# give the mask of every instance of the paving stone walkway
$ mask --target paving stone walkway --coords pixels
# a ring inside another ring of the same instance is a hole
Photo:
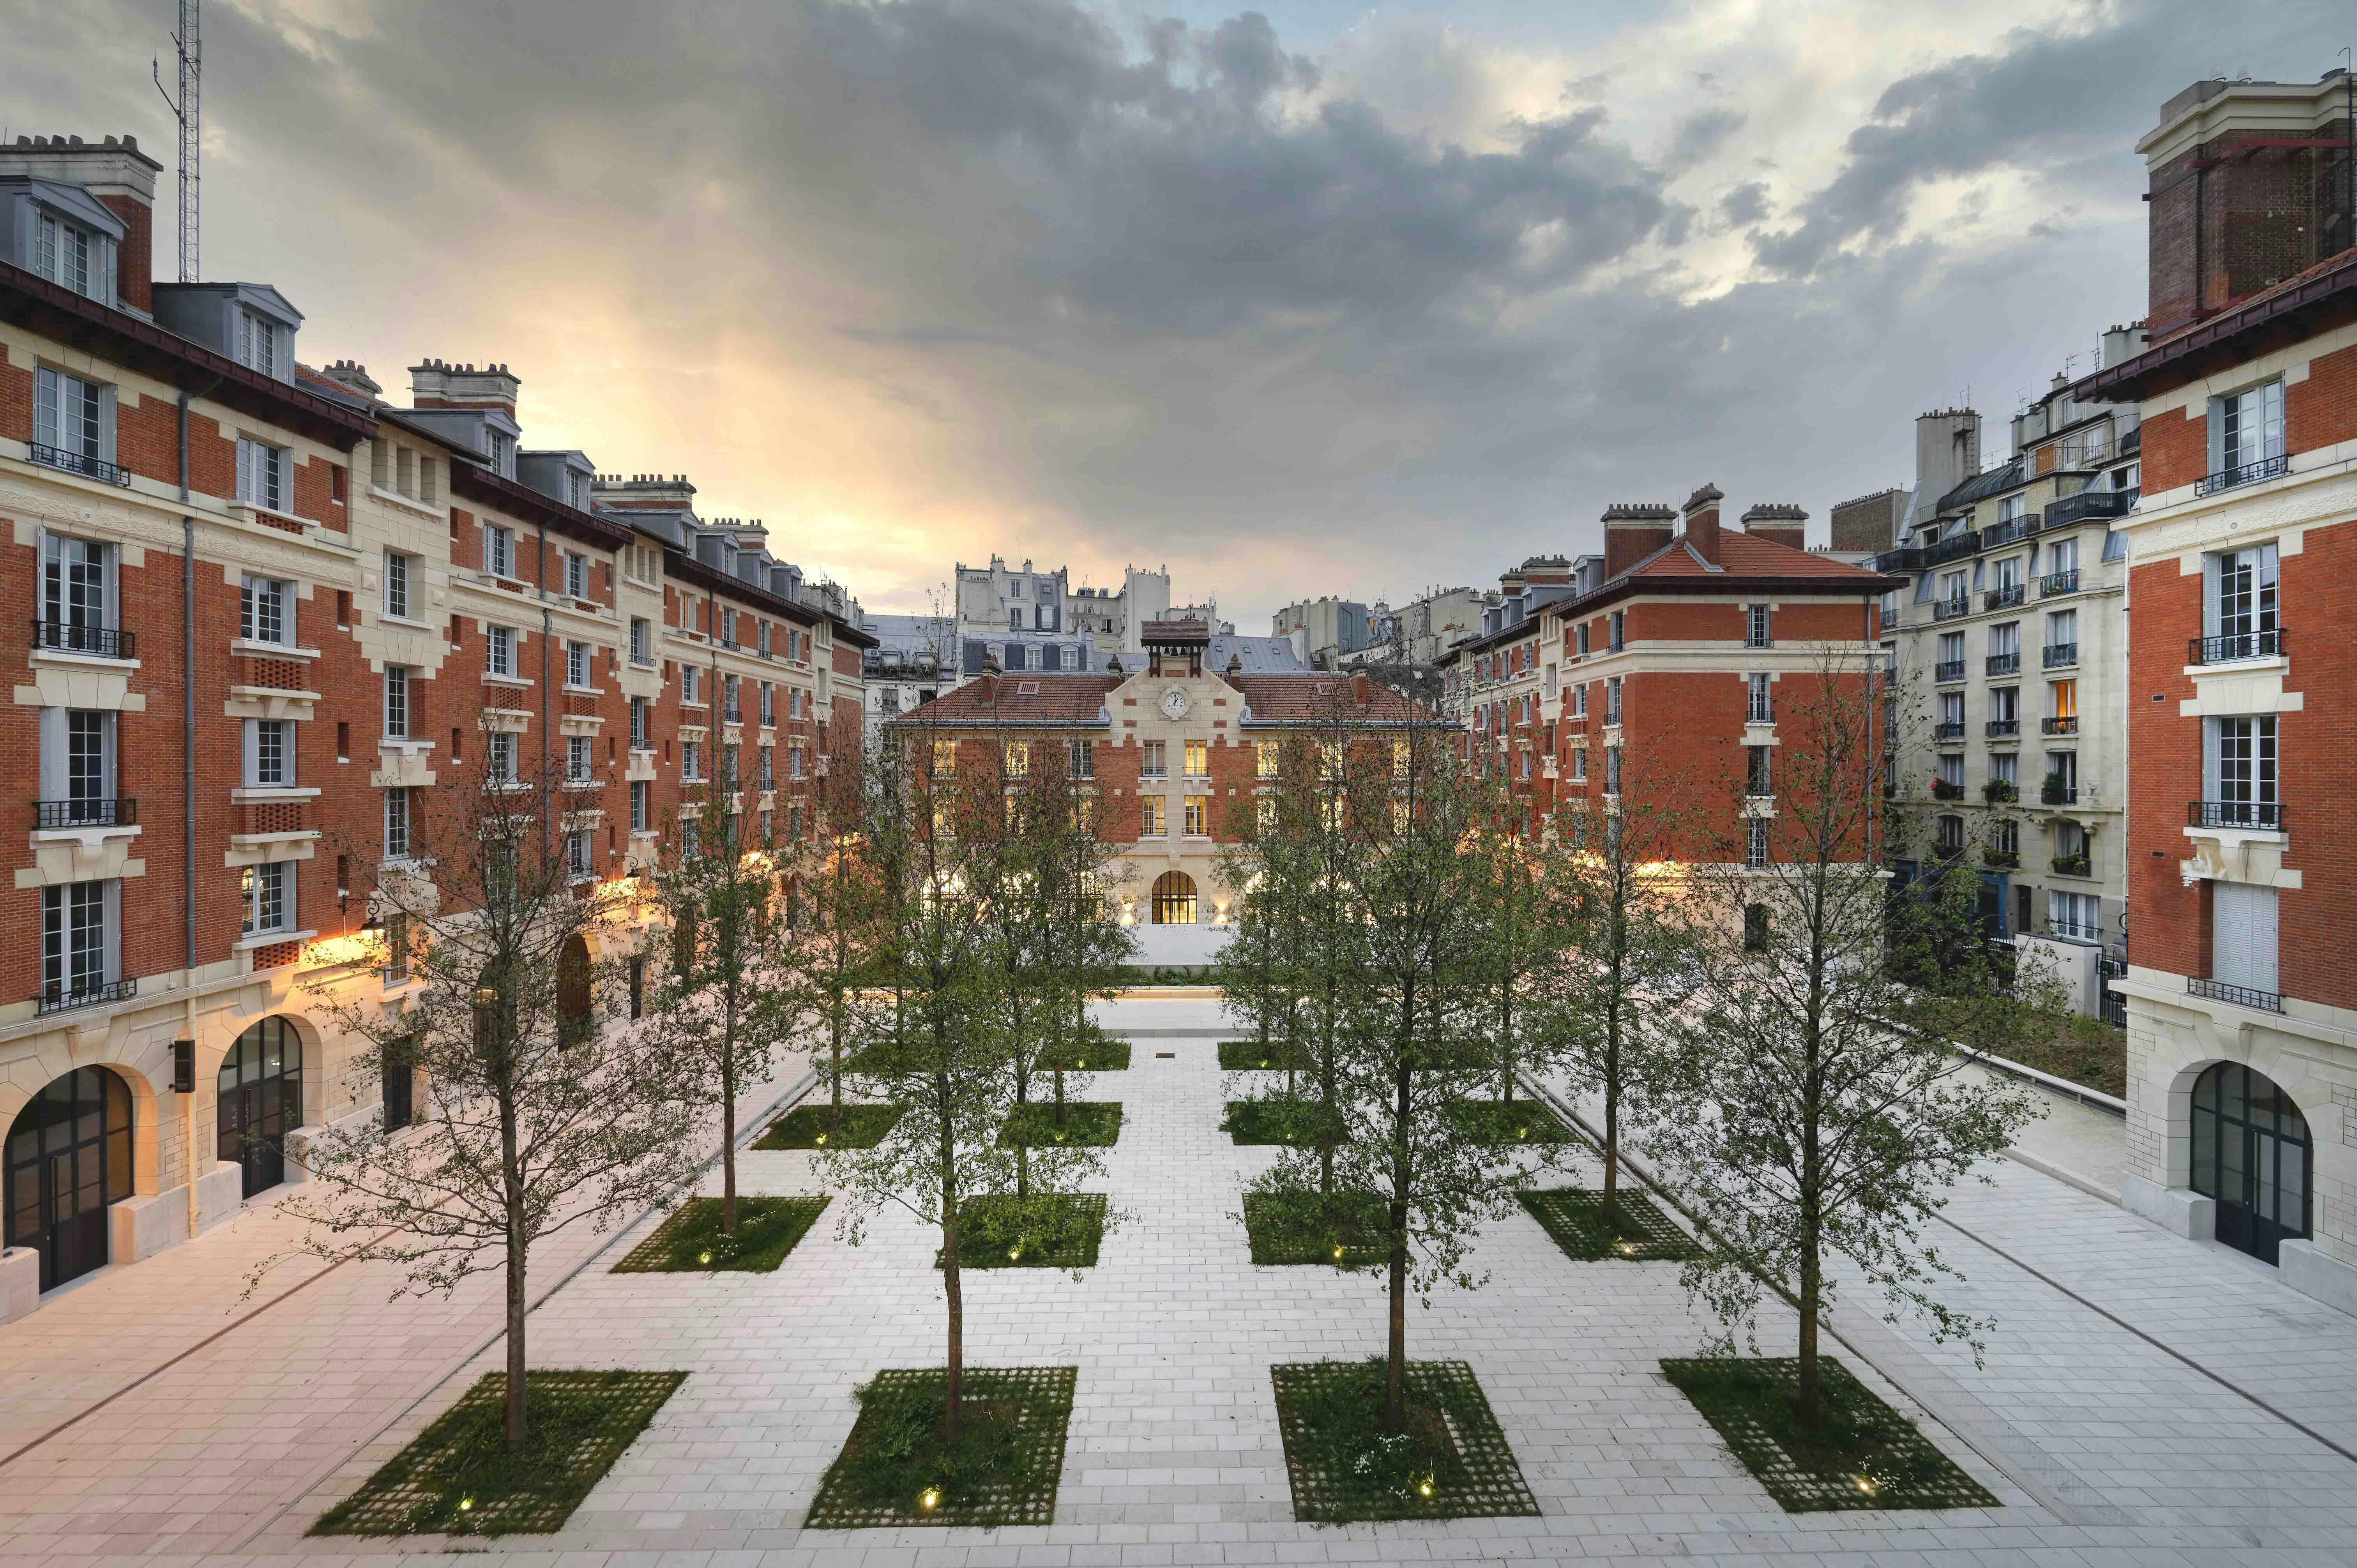
[[[1572,1264],[1518,1211],[1490,1228],[1473,1261],[1487,1288],[1440,1294],[1409,1318],[1410,1354],[1470,1361],[1516,1451],[1543,1517],[1426,1525],[1317,1527],[1293,1523],[1268,1371],[1271,1363],[1378,1351],[1384,1315],[1376,1277],[1249,1264],[1237,1190],[1267,1158],[1217,1132],[1222,1093],[1212,1004],[1137,1002],[1113,1010],[1117,1027],[1207,1032],[1138,1036],[1131,1071],[1100,1076],[1089,1094],[1126,1107],[1106,1187],[1127,1220],[1082,1278],[1025,1269],[967,1276],[968,1363],[1079,1366],[1079,1392],[1054,1526],[996,1530],[802,1532],[802,1511],[853,1422],[852,1388],[880,1368],[938,1365],[943,1330],[930,1231],[887,1216],[855,1250],[823,1219],[779,1273],[690,1278],[607,1272],[620,1246],[566,1283],[533,1317],[538,1364],[685,1369],[690,1380],[558,1536],[490,1544],[503,1561],[573,1568],[726,1568],[738,1563],[978,1568],[992,1564],[1663,1560],[1738,1563],[2343,1563],[2357,1560],[2357,1466],[2330,1444],[2357,1450],[2357,1321],[2306,1300],[2235,1255],[2169,1236],[2087,1195],[2007,1160],[1958,1196],[1940,1245],[1966,1273],[1951,1296],[1999,1320],[1986,1362],[1878,1322],[1862,1297],[1838,1311],[1846,1362],[1904,1409],[2000,1500],[1990,1510],[1790,1516],[1774,1506],[1654,1366],[1703,1342],[1670,1264]],[[496,1345],[447,1379],[439,1372],[481,1336],[490,1303],[383,1305],[383,1282],[356,1265],[310,1288],[0,1470],[0,1550],[45,1561],[347,1562],[452,1544],[305,1540],[307,1524],[499,1360]],[[0,1333],[0,1431],[36,1433],[222,1323],[235,1264],[210,1260],[260,1245],[231,1235],[139,1265]],[[811,1155],[761,1151],[743,1160],[748,1191],[814,1191]],[[1764,1348],[1781,1349],[1790,1321],[1769,1317]],[[1595,1179],[1582,1155],[1558,1181]]]

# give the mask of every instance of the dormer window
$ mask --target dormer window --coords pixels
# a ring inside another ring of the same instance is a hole
[[[106,276],[104,244],[102,237],[45,211],[37,218],[34,250],[34,270],[42,277],[86,297],[111,304]]]
[[[499,431],[491,430],[486,432],[486,445],[490,468],[502,478],[514,478],[517,444],[515,438]]]
[[[239,362],[265,375],[278,376],[280,364],[282,328],[279,323],[251,310],[241,310],[238,314],[236,357]]]

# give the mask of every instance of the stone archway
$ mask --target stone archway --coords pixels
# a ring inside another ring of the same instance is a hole
[[[1195,925],[1198,918],[1198,891],[1194,879],[1185,872],[1174,869],[1162,873],[1154,884],[1151,903],[1151,922],[1157,925]]]
[[[43,1292],[106,1264],[111,1258],[109,1205],[133,1196],[135,1171],[133,1094],[123,1077],[106,1067],[90,1066],[56,1077],[19,1110],[8,1129],[0,1172],[5,1177],[0,1201],[5,1207],[6,1245],[35,1250],[39,1255],[39,1287]]]

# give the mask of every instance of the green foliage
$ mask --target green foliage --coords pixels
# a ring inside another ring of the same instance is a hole
[[[1228,1102],[1222,1127],[1238,1145],[1283,1145],[1306,1148],[1336,1146],[1348,1136],[1343,1118],[1319,1100],[1271,1098]]]
[[[692,1197],[612,1268],[614,1273],[682,1272],[706,1273],[723,1271],[769,1273],[777,1270],[828,1205],[828,1197],[741,1197],[737,1203],[737,1224],[733,1235],[721,1230],[721,1200],[707,1197]]]
[[[751,1146],[757,1150],[823,1149],[826,1148],[871,1149],[899,1122],[903,1108],[890,1104],[847,1103],[836,1107],[821,1104],[801,1104],[773,1122]]]
[[[1310,1063],[1307,1056],[1280,1043],[1265,1044],[1248,1040],[1221,1041],[1218,1047],[1219,1066],[1224,1070],[1307,1070]]]
[[[1057,1105],[1035,1102],[1014,1107],[1002,1124],[999,1142],[1008,1148],[1049,1149],[1060,1147],[1108,1147],[1117,1143],[1122,1121],[1121,1103],[1068,1101],[1061,1108],[1064,1114],[1060,1121]]]
[[[1242,1213],[1254,1265],[1325,1265],[1350,1271],[1386,1263],[1390,1254],[1386,1208],[1378,1195],[1362,1192],[1257,1191],[1243,1195]]]
[[[964,1208],[960,1264],[970,1269],[1023,1268],[1082,1269],[1096,1263],[1109,1210],[1105,1195],[1054,1193],[1027,1199],[1007,1194],[995,1194],[971,1199]],[[937,1252],[934,1266],[942,1267],[942,1256]]]
[[[1797,1363],[1792,1359],[1711,1359],[1663,1360],[1663,1374],[1689,1398],[1749,1472],[1788,1512],[1996,1507],[1996,1499],[1836,1361],[1822,1363],[1824,1414],[1812,1424],[1796,1412]]]
[[[804,1522],[808,1530],[922,1525],[996,1527],[1051,1524],[1077,1377],[1077,1368],[973,1369],[964,1374],[962,1430],[954,1441],[945,1436],[946,1376],[941,1369],[888,1369],[854,1391],[861,1411],[843,1449],[822,1480]]]
[[[1540,1511],[1470,1368],[1465,1362],[1410,1362],[1405,1369],[1405,1416],[1396,1434],[1384,1431],[1388,1362],[1379,1357],[1361,1361],[1278,1365],[1272,1373],[1297,1520],[1323,1523],[1537,1515]]]
[[[1528,1098],[1513,1101],[1461,1101],[1451,1104],[1446,1112],[1467,1140],[1491,1146],[1567,1144],[1574,1140],[1568,1128],[1542,1102]]]
[[[1566,1255],[1575,1262],[1620,1261],[1682,1261],[1695,1255],[1697,1246],[1646,1194],[1625,1190],[1615,1195],[1613,1222],[1607,1221],[1601,1193],[1591,1189],[1561,1188],[1519,1191],[1516,1197]]]
[[[688,1375],[685,1371],[542,1370],[528,1374],[527,1386],[534,1421],[526,1444],[511,1451],[504,1439],[505,1373],[486,1373],[460,1400],[309,1529],[309,1535],[394,1536],[433,1534],[494,1536],[557,1530]]]
[[[1035,1063],[1040,1071],[1114,1071],[1129,1069],[1132,1060],[1132,1045],[1129,1041],[1100,1037],[1092,1042],[1087,1039],[1060,1041],[1042,1049]]]

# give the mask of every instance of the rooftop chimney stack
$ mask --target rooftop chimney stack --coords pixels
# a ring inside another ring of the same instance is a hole
[[[504,364],[454,364],[436,359],[410,368],[414,406],[420,410],[441,409],[496,409],[514,418],[520,381]]]
[[[141,152],[134,136],[110,136],[92,144],[76,136],[19,136],[0,146],[0,177],[28,177],[78,187],[124,225],[124,233],[114,248],[116,291],[122,304],[143,314],[152,314],[152,206],[160,163]]]
[[[1668,544],[1674,535],[1674,510],[1663,503],[1614,503],[1607,508],[1602,518],[1605,542],[1604,575],[1609,581]]]
[[[1724,494],[1713,484],[1706,483],[1692,494],[1683,508],[1685,535],[1688,545],[1706,562],[1717,565],[1721,559],[1719,530],[1719,505]]]
[[[1743,531],[1751,536],[1795,549],[1805,549],[1805,526],[1808,513],[1799,506],[1789,503],[1763,503],[1751,506],[1741,517]]]

